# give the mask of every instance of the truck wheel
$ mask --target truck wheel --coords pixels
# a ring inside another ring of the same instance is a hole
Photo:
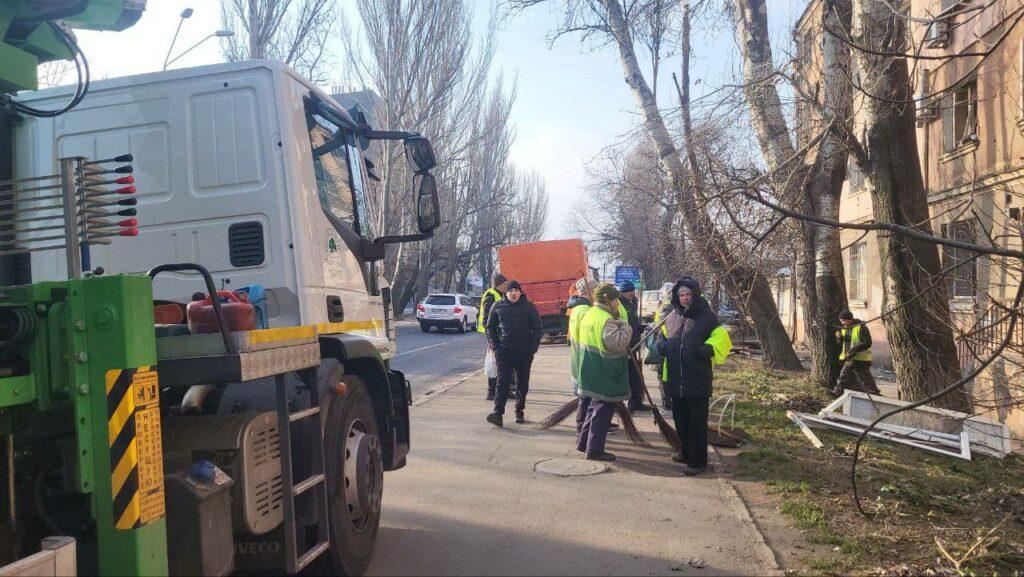
[[[380,520],[383,479],[383,466],[380,441],[374,410],[366,385],[358,376],[346,375],[341,379],[347,387],[343,396],[335,398],[328,410],[324,442],[330,528],[330,548],[327,554],[321,557],[321,569],[324,574],[353,576],[363,574],[371,561]]]

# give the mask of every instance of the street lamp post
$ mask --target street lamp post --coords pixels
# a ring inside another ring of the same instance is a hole
[[[166,70],[170,56],[184,21],[193,15],[193,8],[186,8],[181,12],[178,25],[174,36],[171,42],[164,60],[163,69]]]
[[[169,61],[164,64],[164,70],[166,70],[168,66],[181,58],[211,38],[215,37],[222,38],[230,37],[234,35],[233,30],[217,30],[217,31],[205,37]]]

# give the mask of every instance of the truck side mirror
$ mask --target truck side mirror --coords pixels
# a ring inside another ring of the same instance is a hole
[[[417,201],[417,218],[419,231],[424,234],[430,233],[440,225],[440,214],[438,193],[436,180],[434,176],[428,172],[414,175],[413,183]]]
[[[426,172],[434,168],[437,163],[430,141],[426,137],[420,136],[412,136],[404,139],[404,146],[407,159],[414,172],[418,174]]]

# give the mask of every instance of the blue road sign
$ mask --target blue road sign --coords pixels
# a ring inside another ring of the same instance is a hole
[[[616,284],[625,281],[631,281],[635,283],[639,282],[641,279],[641,272],[640,267],[632,266],[616,266],[615,273],[615,280]]]

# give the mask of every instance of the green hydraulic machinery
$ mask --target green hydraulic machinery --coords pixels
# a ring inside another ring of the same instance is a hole
[[[0,549],[0,567],[24,555],[42,532],[80,538],[79,559],[84,571],[108,575],[164,575],[168,573],[158,380],[150,277],[126,275],[105,276],[89,268],[89,246],[137,234],[135,214],[134,183],[129,155],[97,161],[75,158],[61,159],[58,174],[0,182],[0,212],[19,225],[15,239],[0,240],[0,256],[64,248],[70,280],[0,287],[0,436],[5,457],[0,467],[4,476],[0,538],[10,550]],[[61,501],[47,504],[42,487],[54,476]],[[25,492],[21,479],[34,479],[32,510],[21,510]],[[21,465],[34,470],[18,475]]]
[[[146,4],[145,0],[0,0],[0,63],[0,92],[13,92],[21,90],[33,90],[37,88],[37,65],[56,60],[70,60],[74,58],[74,48],[68,45],[67,39],[61,31],[61,25],[71,28],[107,31],[120,31],[132,26],[141,16]]]

